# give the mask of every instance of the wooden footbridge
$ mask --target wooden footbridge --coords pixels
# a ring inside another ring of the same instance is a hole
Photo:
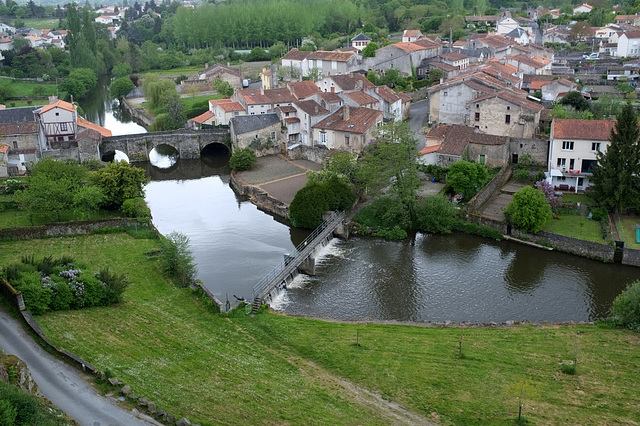
[[[283,261],[257,283],[253,288],[254,299],[253,306],[253,312],[257,311],[266,299],[270,298],[273,292],[285,288],[295,277],[298,273],[298,270],[313,275],[315,267],[315,260],[313,256],[315,249],[321,244],[331,239],[334,233],[339,236],[348,237],[348,228],[344,221],[344,212],[334,212],[300,244],[296,247],[294,252],[286,255]]]

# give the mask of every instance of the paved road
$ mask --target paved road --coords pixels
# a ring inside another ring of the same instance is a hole
[[[98,395],[96,390],[86,381],[87,377],[74,368],[52,357],[33,341],[22,329],[19,323],[0,307],[0,346],[6,353],[15,355],[26,363],[42,395],[48,399],[81,425],[92,426],[118,425],[145,426],[158,423],[152,420],[148,422],[135,417],[132,413],[114,405],[106,398]]]
[[[425,147],[425,136],[421,132],[421,130],[428,112],[429,104],[426,99],[410,104],[410,118],[409,123],[412,130],[414,131],[416,139],[418,140],[418,151]]]

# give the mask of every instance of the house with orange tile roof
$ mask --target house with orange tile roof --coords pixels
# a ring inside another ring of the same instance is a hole
[[[506,62],[523,70],[523,74],[551,75],[552,71],[551,68],[552,60],[538,57],[532,58],[521,54],[507,58]]]
[[[286,84],[286,86],[297,100],[302,100],[310,98],[315,95],[321,92],[319,87],[313,81],[309,80],[304,81],[290,82]]]
[[[353,107],[361,107],[379,110],[380,106],[378,99],[362,91],[356,91],[352,92],[343,92],[338,95],[344,100],[344,104]]]
[[[470,160],[492,167],[500,167],[507,163],[509,150],[509,138],[505,136],[488,135],[475,128],[462,125],[438,125],[431,128],[425,137],[427,146],[420,152],[422,156],[418,161],[424,164],[436,164],[441,167],[449,167],[454,163],[462,160],[465,151]]]
[[[423,35],[420,30],[415,30],[406,29],[408,30],[404,30],[402,37],[402,42],[405,43],[415,42],[420,38],[423,36]]]
[[[321,92],[327,92],[336,93],[368,90],[376,86],[368,80],[363,74],[355,73],[351,73],[349,74],[329,76],[317,81],[315,84],[317,85]]]
[[[355,52],[329,51],[319,51],[312,52],[307,58],[309,71],[314,68],[319,70],[321,76],[329,76],[339,74],[345,74],[354,70],[358,61],[358,57]]]
[[[307,76],[309,72],[309,63],[307,59],[312,52],[308,51],[301,51],[296,48],[293,48],[281,58],[282,67],[289,68],[291,75],[302,77]]]
[[[386,85],[379,86],[375,86],[365,92],[378,100],[380,105],[379,109],[383,112],[383,118],[386,122],[392,120],[399,121],[407,117],[409,112],[408,109],[408,104],[405,104],[405,98]]]
[[[190,129],[199,130],[205,127],[214,125],[215,115],[212,111],[208,110],[202,114],[187,120],[186,126]]]
[[[593,170],[597,163],[597,152],[605,152],[609,144],[609,139],[611,132],[615,125],[615,121],[610,120],[553,119],[551,126],[550,143],[547,177],[557,190],[576,192],[585,190],[592,184],[590,180]]]
[[[318,123],[313,128],[313,146],[321,146],[330,149],[346,150],[352,152],[360,152],[365,145],[371,142],[375,139],[374,132],[383,123],[382,116],[382,112],[366,108],[357,108],[346,105],[341,108]]]
[[[200,119],[206,119],[206,122],[201,123],[201,125],[228,125],[231,118],[240,115],[246,114],[245,108],[239,102],[233,101],[230,99],[209,100],[209,110],[213,115],[214,117],[202,115]]]

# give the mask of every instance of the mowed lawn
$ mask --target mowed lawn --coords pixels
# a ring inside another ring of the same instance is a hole
[[[0,263],[6,264],[30,253],[38,257],[51,254],[69,254],[97,268],[109,265],[127,274],[135,283],[125,291],[125,302],[114,307],[52,313],[38,317],[39,323],[55,343],[79,355],[103,370],[107,369],[132,388],[136,395],[155,401],[159,408],[201,424],[397,424],[382,407],[389,401],[397,402],[420,419],[446,424],[510,424],[517,415],[517,400],[509,388],[523,380],[530,380],[540,391],[525,400],[523,415],[535,424],[638,424],[640,393],[640,336],[636,333],[589,326],[532,326],[500,329],[440,328],[401,325],[343,324],[264,313],[252,316],[240,310],[228,315],[214,313],[207,304],[188,289],[176,288],[164,278],[157,259],[144,254],[159,247],[156,240],[135,239],[123,233],[26,241],[0,241]],[[560,373],[560,362],[573,359],[577,352],[577,375]],[[380,394],[383,399],[377,404],[368,403],[365,390]],[[463,357],[457,355],[461,337]]]

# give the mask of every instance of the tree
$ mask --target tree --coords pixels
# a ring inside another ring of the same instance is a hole
[[[248,148],[239,148],[234,150],[230,158],[229,162],[229,166],[234,170],[242,171],[247,170],[253,166],[257,161],[257,155],[252,149]]]
[[[589,103],[580,92],[576,91],[570,91],[561,99],[560,103],[563,105],[568,105],[572,106],[575,110],[580,111],[589,110]]]
[[[122,99],[130,92],[135,88],[135,86],[129,77],[119,77],[112,82],[110,86],[110,94],[113,99]]]
[[[24,209],[29,211],[30,215],[43,215],[54,213],[59,221],[61,218],[61,212],[74,209],[75,201],[74,197],[87,177],[86,169],[77,164],[45,158],[37,163],[31,171],[28,189],[16,191],[19,206]]]
[[[456,193],[461,194],[466,198],[469,199],[485,184],[488,174],[486,167],[478,163],[473,163],[465,161],[459,161],[452,164],[447,175],[447,182],[453,189]]]
[[[127,77],[131,74],[132,74],[132,70],[131,66],[127,63],[118,63],[113,67],[112,71],[112,75],[114,78]]]
[[[526,400],[536,398],[540,393],[540,386],[532,381],[530,377],[526,379],[522,379],[517,382],[507,386],[507,393],[512,397],[516,399],[518,403],[518,422],[522,422],[522,409]]]
[[[544,194],[539,190],[530,186],[528,186],[519,190],[514,194],[513,199],[504,211],[506,218],[517,227],[525,232],[536,233],[541,230],[545,223],[552,218],[552,213],[551,208],[547,202]]]
[[[358,172],[358,179],[364,186],[365,192],[378,194],[388,187],[391,192],[408,213],[412,223],[416,222],[415,208],[417,201],[417,190],[419,186],[419,182],[415,160],[417,156],[417,142],[412,131],[407,122],[399,122],[393,121],[378,128],[376,142],[368,145],[362,150],[360,165]]]
[[[60,88],[68,93],[78,99],[85,95],[87,92],[95,87],[97,83],[97,77],[95,72],[89,68],[77,68],[72,70],[68,77],[61,83]]]
[[[591,27],[587,21],[578,21],[571,27],[570,34],[573,40],[577,41],[585,39],[590,36],[592,32]]]
[[[195,279],[197,270],[193,255],[189,247],[189,238],[184,234],[177,232],[172,232],[167,235],[167,238],[161,240],[161,245],[163,249],[161,260],[165,270],[181,287],[185,287],[191,284]]]
[[[611,311],[614,316],[623,326],[634,329],[640,330],[640,281],[636,280],[631,284],[619,295],[614,299]]]
[[[120,208],[123,203],[126,199],[142,197],[144,194],[143,187],[150,180],[145,175],[144,170],[133,166],[130,164],[123,161],[119,162],[109,163],[107,167],[101,168],[92,174],[91,179],[94,184],[102,189],[106,197],[105,203],[112,208]]]
[[[597,155],[597,163],[593,171],[592,179],[594,184],[594,197],[601,205],[609,209],[621,210],[630,207],[638,206],[640,202],[640,167],[638,163],[640,159],[640,132],[634,111],[632,106],[628,104],[623,107],[609,138],[610,143],[605,152],[599,151]]]
[[[221,95],[225,97],[230,97],[234,94],[234,90],[230,83],[221,79],[220,77],[216,77],[213,82],[213,89],[219,93]]]
[[[365,57],[375,57],[375,51],[381,47],[378,44],[374,42],[370,42],[362,50],[362,56]]]

